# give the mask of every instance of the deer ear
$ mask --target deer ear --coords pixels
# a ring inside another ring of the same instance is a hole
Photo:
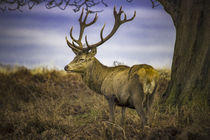
[[[91,55],[94,56],[95,56],[97,52],[97,48],[92,48],[90,52]]]

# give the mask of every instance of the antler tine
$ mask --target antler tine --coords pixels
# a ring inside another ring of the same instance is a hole
[[[127,20],[127,16],[124,12],[124,20],[126,21]]]
[[[81,51],[88,51],[89,49],[89,45],[87,41],[87,37],[85,37],[86,45],[87,43],[87,48],[84,48],[84,47],[81,40],[82,40],[83,35],[84,31],[85,28],[93,24],[97,21],[98,17],[96,12],[94,19],[91,22],[87,23],[86,22],[87,19],[90,12],[91,11],[87,11],[86,15],[85,16],[83,20],[84,9],[85,8],[83,8],[80,16],[78,20],[80,24],[80,32],[78,40],[77,38],[76,40],[73,36],[73,27],[71,27],[70,32],[70,36],[72,40],[72,43],[69,42],[66,36],[66,39],[67,43],[70,48],[77,54]],[[77,45],[74,44],[76,43]]]
[[[103,35],[103,31],[105,27],[105,24],[104,24],[100,32],[101,43],[105,42],[104,41]],[[95,47],[91,47],[88,42],[87,39],[87,34],[85,37],[85,41],[87,46],[87,50],[91,50],[89,49],[93,48]]]
[[[119,13],[120,14],[124,12],[122,9],[122,6],[120,6]]]
[[[87,40],[87,35],[85,36],[85,40],[87,47],[87,52],[90,48],[89,44]]]
[[[134,11],[134,13],[133,17],[132,17],[129,19],[127,19],[127,17],[125,13],[124,14],[124,20],[123,18],[122,23],[128,22],[133,20],[134,19],[136,15],[136,11]]]
[[[79,41],[74,38],[72,34],[73,29],[73,25],[70,30],[70,35],[71,39],[79,45],[80,45]]]
[[[104,38],[103,37],[103,33],[105,26],[105,25],[103,26],[101,30],[100,35],[101,40],[98,42],[94,44],[90,45],[89,45],[87,40],[87,36],[85,37],[85,41],[88,47],[87,50],[89,50],[93,48],[95,48],[99,46],[112,37],[115,33],[121,24],[126,23],[124,22],[128,22],[134,19],[136,15],[136,10],[134,13],[133,17],[132,17],[129,19],[127,19],[127,16],[122,9],[122,5],[120,8],[118,13],[116,10],[116,8],[114,5],[113,15],[114,13],[115,22],[113,27],[110,33]],[[124,13],[124,18],[125,19],[121,20],[121,14]]]
[[[90,12],[89,10],[88,10],[83,21],[83,22],[86,26],[86,21],[88,16]]]
[[[133,17],[132,17],[129,19],[127,19],[127,15],[125,13],[122,9],[122,6],[121,6],[118,13],[116,11],[116,15],[117,19],[120,23],[121,24],[125,23],[126,22],[130,21],[134,19],[136,15],[136,11],[134,11],[134,13]],[[125,19],[121,20],[121,16],[122,12],[124,14],[124,18]]]
[[[116,19],[117,14],[116,7],[114,6],[113,14]]]
[[[87,24],[86,21],[88,16],[90,12],[91,11],[87,11],[87,12],[83,21],[82,20],[84,8],[83,9],[81,15],[79,19],[80,25],[80,32],[79,39],[78,40],[74,40],[82,49],[83,47],[82,42],[81,42],[84,31],[85,28],[93,24],[97,21],[98,15],[97,17],[97,12],[94,18],[91,22]]]
[[[105,27],[105,24],[104,24],[101,30],[100,35],[101,41],[103,41],[103,31]]]
[[[83,49],[78,47],[74,44],[73,40],[71,44],[68,39],[66,38],[68,37],[65,37],[67,44],[70,48],[77,51],[81,51]]]
[[[83,15],[84,11],[84,8],[82,8],[82,12],[80,16],[79,21],[81,24]]]
[[[91,23],[86,24],[86,28],[87,27],[93,24],[97,21],[98,17],[96,12],[94,19],[90,22]]]

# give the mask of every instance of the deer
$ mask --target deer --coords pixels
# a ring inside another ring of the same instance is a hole
[[[80,27],[79,38],[77,39],[74,38],[72,33],[73,29],[73,26],[71,27],[70,32],[71,42],[66,38],[67,45],[69,46],[76,56],[69,64],[64,67],[64,71],[77,73],[81,75],[82,79],[87,86],[92,90],[99,94],[103,95],[108,102],[110,115],[109,116],[109,120],[114,123],[115,121],[114,113],[115,111],[115,107],[118,106],[122,107],[121,112],[122,115],[121,120],[121,124],[124,125],[125,115],[125,107],[135,109],[141,121],[141,127],[147,126],[147,113],[151,104],[151,100],[156,90],[158,83],[158,78],[159,76],[158,71],[151,66],[146,64],[142,64],[134,65],[131,67],[125,65],[121,65],[110,67],[103,65],[95,56],[97,52],[97,48],[113,36],[121,25],[134,19],[136,15],[136,10],[132,17],[128,19],[125,13],[120,6],[119,13],[114,6],[113,13],[115,22],[113,27],[111,31],[108,35],[104,37],[103,32],[105,27],[105,23],[100,32],[100,41],[94,44],[89,44],[87,38],[87,34],[85,37],[85,44],[82,43],[83,34],[85,28],[93,24],[97,21],[98,17],[96,12],[94,19],[88,23],[86,23],[87,18],[91,11],[86,11],[86,14],[83,20],[84,9],[83,8],[79,19]],[[121,19],[122,14],[125,16]]]

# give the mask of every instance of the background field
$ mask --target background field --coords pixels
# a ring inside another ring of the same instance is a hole
[[[90,90],[81,80],[79,75],[68,73],[58,70],[49,70],[45,68],[29,69],[22,67],[1,66],[0,71],[0,139],[56,139],[60,140],[64,139],[89,139],[93,140],[108,139],[158,139],[170,140],[171,139],[208,139],[210,133],[209,110],[208,105],[206,108],[204,103],[192,108],[182,108],[181,111],[177,107],[169,106],[161,106],[158,101],[164,92],[170,80],[170,70],[160,70],[161,72],[160,87],[155,97],[155,101],[153,105],[149,119],[150,128],[148,127],[143,130],[140,127],[140,119],[135,111],[131,109],[126,109],[126,123],[125,128],[120,126],[120,109],[118,106],[115,114],[116,118],[116,124],[112,124],[108,121],[109,117],[108,105],[104,97],[97,94]]]

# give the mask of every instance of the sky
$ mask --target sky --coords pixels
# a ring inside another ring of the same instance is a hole
[[[98,13],[98,19],[96,23],[85,30],[84,36],[87,35],[89,44],[95,43],[100,41],[100,31],[103,25],[106,24],[104,31],[104,37],[108,34],[113,26],[114,23],[113,8],[115,4],[118,11],[121,4],[128,18],[133,16],[134,11],[136,11],[136,15],[135,19],[120,26],[120,27],[113,37],[99,47],[98,46],[96,58],[103,64],[108,66],[112,66],[114,61],[117,61],[129,66],[136,64],[148,64],[158,68],[171,68],[175,38],[175,28],[171,18],[164,10],[162,6],[159,6],[153,9],[149,0],[135,0],[131,3],[128,3],[123,0],[112,0],[114,1],[107,0],[109,6],[105,7],[102,5],[95,6],[92,10],[99,9],[103,9],[103,12]],[[63,69],[63,67],[71,61],[76,56],[67,45],[65,39],[66,35],[70,41],[69,31],[73,25],[73,36],[77,39],[79,31],[79,24],[78,19],[81,12],[74,13],[71,7],[63,11],[57,8],[50,9],[46,9],[43,5],[39,5],[30,10],[24,7],[23,12],[16,11],[0,12],[0,64],[21,65],[31,68],[43,66],[43,67]],[[94,18],[94,14],[92,14],[88,18],[88,22]]]

